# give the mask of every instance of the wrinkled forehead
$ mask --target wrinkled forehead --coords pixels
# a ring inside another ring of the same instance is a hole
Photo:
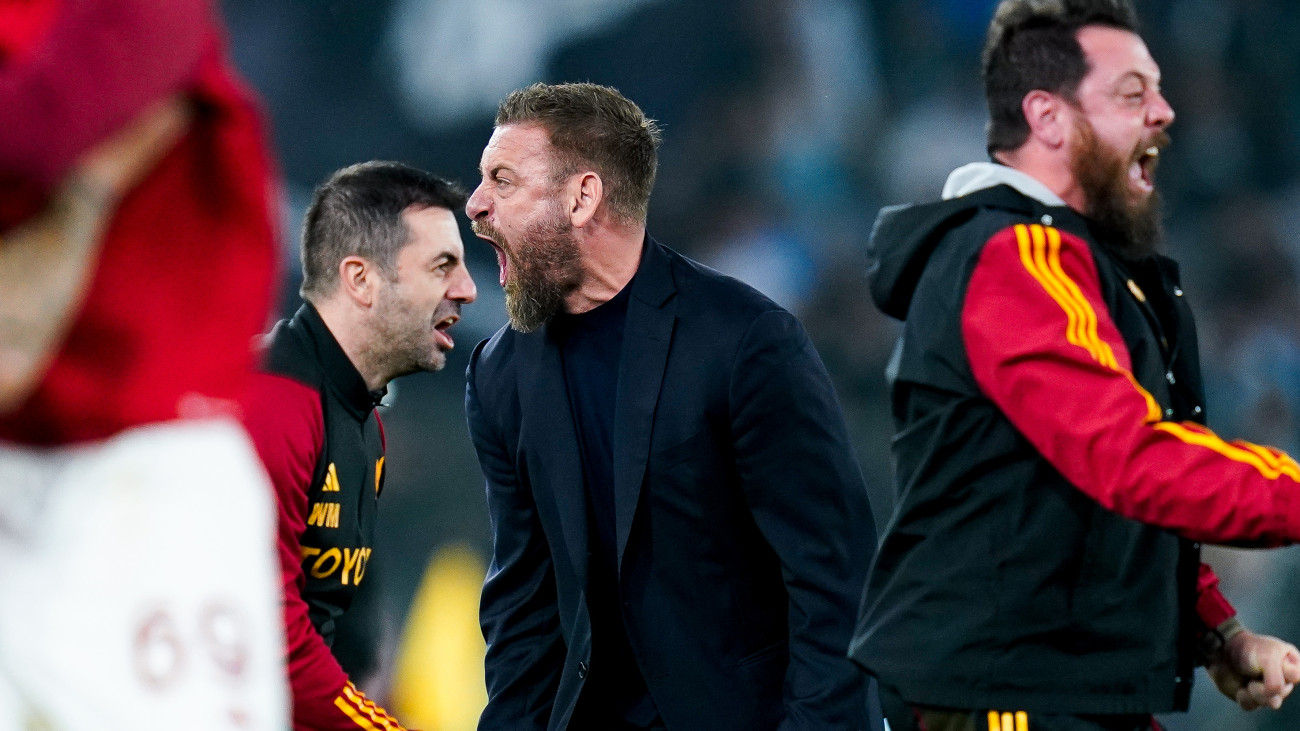
[[[1131,76],[1146,82],[1158,85],[1161,78],[1160,70],[1141,37],[1130,31],[1104,26],[1086,26],[1078,31],[1077,37],[1088,64],[1089,70],[1082,84],[1111,85]]]
[[[480,165],[482,174],[491,174],[494,169],[504,167],[516,170],[525,169],[532,165],[544,167],[549,165],[552,153],[549,133],[542,125],[535,123],[517,123],[503,125],[495,128],[489,141],[483,152]]]

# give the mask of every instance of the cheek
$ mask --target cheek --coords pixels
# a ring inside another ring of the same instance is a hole
[[[1106,144],[1113,149],[1122,151],[1126,155],[1130,153],[1142,138],[1145,132],[1144,127],[1140,119],[1121,118],[1123,119],[1111,120],[1104,124],[1095,124],[1094,129],[1100,141]]]

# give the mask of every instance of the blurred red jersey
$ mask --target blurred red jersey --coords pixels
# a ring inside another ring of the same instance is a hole
[[[205,0],[0,0],[0,102],[5,128],[0,137],[0,247],[5,230],[38,210],[48,192],[71,168],[77,157],[154,101],[182,92],[192,100],[196,112],[191,128],[139,186],[122,199],[107,230],[82,306],[37,390],[19,410],[0,418],[0,440],[34,444],[57,444],[104,438],[135,425],[232,411],[255,367],[251,339],[266,326],[276,278],[275,178],[257,108],[230,68],[214,7]]]

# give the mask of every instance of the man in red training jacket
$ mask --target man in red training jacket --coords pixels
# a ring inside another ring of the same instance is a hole
[[[291,319],[280,322],[269,336],[263,371],[245,409],[247,424],[275,486],[280,508],[280,549],[294,728],[314,731],[400,729],[400,723],[371,701],[350,681],[331,651],[336,621],[348,608],[371,559],[378,501],[383,485],[385,452],[383,427],[376,409],[391,379],[414,372],[441,370],[454,343],[446,330],[458,320],[461,305],[473,302],[477,291],[464,262],[463,246],[453,211],[463,207],[466,196],[447,181],[398,163],[369,162],[340,170],[317,190],[305,219],[302,242],[304,304]]]

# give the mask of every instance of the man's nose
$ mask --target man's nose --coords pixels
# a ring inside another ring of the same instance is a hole
[[[484,185],[480,183],[469,198],[466,204],[466,214],[472,220],[476,220],[487,212],[487,196],[484,190]]]
[[[462,274],[448,291],[446,297],[451,300],[464,304],[472,303],[476,299],[477,293],[476,285],[467,267],[462,265],[460,269]]]
[[[1172,107],[1159,91],[1154,92],[1154,99],[1148,110],[1148,123],[1161,129],[1167,128],[1173,123],[1176,115]]]

